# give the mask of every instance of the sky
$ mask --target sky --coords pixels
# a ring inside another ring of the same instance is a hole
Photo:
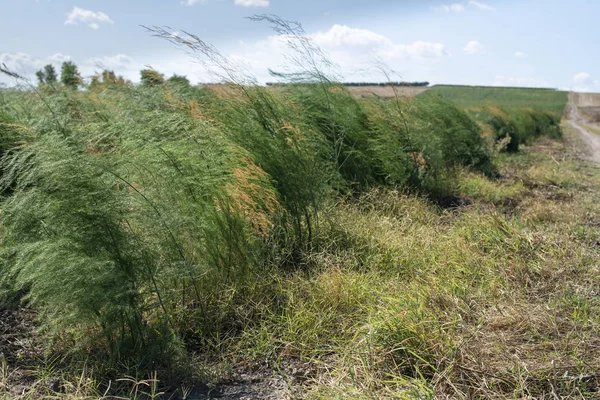
[[[260,84],[275,80],[268,70],[282,71],[290,67],[289,59],[293,54],[281,38],[265,23],[251,21],[247,17],[259,14],[270,14],[301,23],[307,36],[324,51],[336,66],[337,78],[343,81],[386,81],[385,76],[372,67],[384,64],[394,80],[427,81],[432,83],[507,86],[548,87],[570,90],[600,92],[600,55],[598,51],[600,0],[590,0],[278,0],[0,0],[0,63],[35,81],[35,71],[50,63],[59,69],[62,62],[70,60],[77,64],[82,75],[88,78],[103,69],[110,69],[132,81],[139,81],[140,69],[151,67],[168,77],[174,74],[185,75],[194,83],[218,80],[218,71],[210,70],[191,55],[166,40],[152,36],[143,26],[160,26],[179,36],[188,31],[214,46]],[[10,77],[0,75],[0,83],[11,86],[16,82]]]

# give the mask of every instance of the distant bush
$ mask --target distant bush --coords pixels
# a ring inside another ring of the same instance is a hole
[[[321,138],[327,142],[328,152],[321,152],[325,163],[334,167],[342,180],[331,181],[339,190],[364,188],[376,182],[373,161],[369,156],[369,141],[370,137],[369,120],[365,106],[350,95],[345,87],[334,84],[325,85],[298,85],[290,87],[288,91],[284,92],[284,96],[288,96],[299,107],[303,125],[310,127],[320,134]]]
[[[152,69],[145,69],[140,71],[141,84],[145,86],[155,86],[160,85],[164,83],[164,76],[158,72]]]
[[[560,125],[561,117],[553,113],[524,109],[520,110],[512,110],[513,119],[515,122],[521,133],[522,143],[530,143],[532,139],[542,136],[546,136],[552,138],[557,139],[562,137],[562,129]]]
[[[124,79],[121,75],[117,76],[114,71],[110,70],[103,70],[100,75],[95,75],[91,77],[91,82],[89,86],[89,90],[95,90],[112,86],[122,86],[127,84],[131,84],[131,82]]]
[[[422,189],[426,191],[438,191],[445,178],[458,166],[467,166],[486,172],[491,168],[489,149],[482,135],[481,129],[469,116],[449,102],[438,98],[423,98],[419,99],[405,100],[400,104],[388,100],[374,101],[375,107],[370,107],[369,114],[373,133],[371,141],[373,148],[373,156],[379,168],[378,172],[384,177],[387,184],[405,186]]]
[[[186,87],[190,86],[190,82],[188,78],[186,76],[182,76],[175,74],[166,80],[167,84]]]
[[[498,109],[488,110],[484,111],[479,111],[474,114],[475,118],[476,119],[490,126],[494,133],[494,138],[496,142],[498,142],[504,139],[508,138],[505,150],[509,152],[515,152],[519,150],[519,145],[522,140],[522,132],[520,132],[515,123],[510,119],[508,115]]]
[[[475,119],[484,123],[491,127],[495,135],[495,140],[498,141],[509,137],[505,150],[509,152],[514,152],[518,151],[521,144],[529,144],[532,140],[541,136],[545,136],[553,138],[562,138],[562,131],[560,124],[561,117],[554,114],[538,110],[526,109],[500,109],[492,107],[469,111]]]

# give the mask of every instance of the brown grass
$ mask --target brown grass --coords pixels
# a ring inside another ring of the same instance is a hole
[[[351,86],[347,88],[354,97],[362,98],[375,96],[385,98],[393,98],[397,95],[404,97],[414,97],[428,90],[428,87],[395,87],[393,88],[389,86]]]

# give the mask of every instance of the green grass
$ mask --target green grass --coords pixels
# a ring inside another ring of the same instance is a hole
[[[523,196],[526,192],[526,188],[521,182],[507,183],[508,182],[491,181],[478,174],[465,171],[459,175],[457,192],[468,198],[473,199],[482,200],[486,202],[492,203],[498,206],[509,205]]]
[[[452,101],[460,107],[465,108],[497,107],[504,108],[528,108],[540,111],[544,111],[560,115],[566,107],[568,92],[549,89],[520,88],[465,86],[437,85],[418,96],[425,96],[438,95]]]

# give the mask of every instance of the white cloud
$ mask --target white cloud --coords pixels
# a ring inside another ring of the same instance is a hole
[[[579,92],[590,92],[594,91],[595,92],[600,90],[600,81],[593,78],[589,73],[585,72],[580,72],[573,76],[573,90]]]
[[[235,5],[237,5],[245,7],[269,7],[271,1],[267,0],[235,0]]]
[[[468,42],[464,49],[463,50],[466,54],[471,55],[477,55],[486,54],[487,52],[485,48],[480,42],[473,40],[469,42]]]
[[[387,45],[390,41],[384,36],[376,33],[369,30],[363,29],[352,28],[346,25],[340,25],[336,24],[326,32],[319,32],[311,36],[318,45],[326,47],[336,47],[347,46],[354,47]]]
[[[199,3],[202,4],[204,4],[208,1],[206,0],[185,0],[181,3],[184,4],[188,6],[192,6]]]
[[[70,61],[71,57],[58,53],[44,57],[35,57],[26,53],[18,52],[20,53],[0,53],[0,65],[5,64],[9,70],[15,72],[24,77],[30,79],[34,84],[36,81],[35,76],[35,72],[40,69],[45,65],[49,64],[53,64],[58,71],[63,61]],[[14,83],[14,80],[0,73],[0,82],[9,83]]]
[[[470,0],[469,3],[471,5],[481,10],[486,11],[492,11],[493,13],[497,9],[485,3],[474,0]]]
[[[527,56],[526,53],[519,51],[518,50],[515,54],[516,57],[523,58]]]
[[[101,11],[95,12],[90,10],[86,10],[75,6],[72,11],[68,14],[67,19],[64,23],[66,25],[82,23],[87,24],[91,28],[96,30],[99,29],[101,23],[107,23],[112,24],[114,23],[108,15]]]
[[[368,29],[355,28],[345,25],[333,25],[329,30],[309,33],[308,37],[325,52],[334,66],[330,68],[324,66],[325,72],[338,79],[361,81],[369,81],[386,78],[373,69],[374,65],[386,64],[394,72],[395,79],[418,80],[426,80],[431,75],[428,68],[433,68],[449,55],[444,44],[422,40],[409,43],[399,43],[384,35]],[[268,69],[283,72],[295,72],[296,66],[284,55],[292,55],[287,45],[290,38],[283,36],[271,36],[255,42],[242,41],[233,53],[252,61],[249,71],[261,82],[271,81],[276,78],[269,75]]]
[[[388,52],[384,52],[389,58],[402,57],[434,58],[439,58],[448,55],[444,45],[440,43],[435,43],[423,41],[417,41],[413,43],[406,45],[405,44],[395,45],[392,50]]]
[[[465,11],[465,7],[462,4],[458,3],[454,3],[456,4],[446,5],[442,5],[438,7],[433,7],[431,8],[435,11],[441,11],[449,13],[450,12],[456,12],[456,13]]]
[[[587,84],[591,83],[592,79],[590,74],[586,72],[582,72],[574,75],[573,80],[574,83],[579,85],[583,84]]]
[[[35,72],[39,70],[49,63],[53,65],[58,72],[62,63],[66,61],[71,61],[71,57],[60,53],[55,53],[55,54],[43,57],[38,57],[25,53],[20,52],[18,53],[0,53],[0,65],[5,64],[9,70],[15,72],[24,77],[30,79],[34,84],[36,81],[35,76]],[[1,74],[0,75],[0,81],[8,83],[14,83],[14,81]]]
[[[71,57],[58,53],[42,58],[37,58],[25,53],[20,52],[18,53],[0,53],[0,64],[5,63],[10,69],[27,68],[33,68],[40,67],[49,63],[61,63],[64,61],[69,61]]]
[[[523,87],[549,87],[550,85],[546,80],[538,78],[515,76],[509,76],[497,75],[493,82],[493,86]]]
[[[117,55],[101,57],[102,58],[90,58],[83,64],[83,68],[88,69],[92,67],[97,71],[106,69],[113,70],[118,74],[122,73],[118,71],[123,71],[129,69],[133,66],[136,68],[134,61],[131,57],[123,54],[117,54]]]
[[[451,12],[457,13],[464,12],[466,9],[465,5],[467,4],[480,10],[487,11],[495,11],[497,9],[485,3],[479,1],[473,0],[469,0],[468,2],[462,3],[455,3],[447,5],[443,4],[439,6],[435,6],[430,9],[434,10],[434,11],[450,13]]]
[[[386,59],[395,58],[408,58],[412,57],[425,58],[436,58],[448,55],[443,44],[423,41],[419,41],[409,44],[397,44],[385,36],[366,29],[352,28],[346,25],[340,25],[336,24],[326,32],[321,32],[311,35],[316,44],[328,51],[337,52],[342,52],[354,54],[369,54],[374,57],[382,57]]]

